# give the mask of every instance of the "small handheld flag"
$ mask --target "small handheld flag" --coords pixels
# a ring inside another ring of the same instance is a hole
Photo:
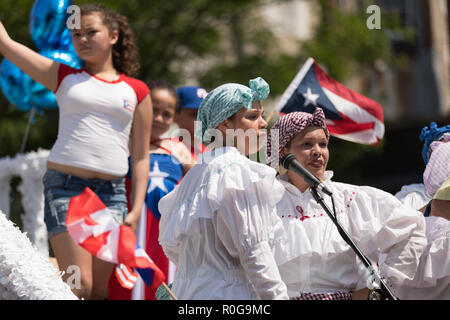
[[[129,267],[122,264],[118,264],[115,269],[115,275],[117,279],[121,286],[127,289],[131,290],[136,282],[137,280],[138,275],[134,272],[132,268]]]
[[[313,59],[309,58],[303,66],[289,86],[283,94],[275,109],[280,113],[301,112],[313,113],[316,107],[322,108],[327,119],[327,124],[330,134],[339,138],[350,141],[365,144],[377,145],[384,136],[385,129],[383,115],[383,110],[380,104],[346,87],[342,84],[333,79],[323,71]]]
[[[120,283],[125,287],[131,288],[138,278],[131,268],[135,268],[146,284],[157,289],[165,279],[164,274],[146,253],[146,252],[136,245],[136,237],[132,229],[128,226],[118,224],[110,213],[108,209],[92,190],[86,187],[84,191],[79,195],[70,200],[66,221],[67,228],[69,233],[75,242],[98,258],[109,262],[119,264],[115,272],[118,277]]]

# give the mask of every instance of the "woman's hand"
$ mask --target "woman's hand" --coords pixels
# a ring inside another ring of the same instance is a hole
[[[131,227],[134,232],[136,232],[140,216],[132,211],[130,211],[127,215],[123,223],[123,225],[125,225]]]

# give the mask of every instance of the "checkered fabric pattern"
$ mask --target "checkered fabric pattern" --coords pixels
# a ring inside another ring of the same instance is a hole
[[[434,141],[430,146],[433,150],[423,176],[424,180],[424,184],[427,192],[429,196],[434,197],[437,191],[448,178],[450,175],[450,142],[440,142]],[[445,141],[450,140],[450,134],[446,134]]]
[[[266,81],[260,77],[248,81],[250,88],[240,84],[234,83],[228,83],[220,86],[209,92],[200,105],[198,113],[197,120],[201,122],[201,130],[197,129],[195,136],[199,141],[208,142],[210,138],[204,133],[209,129],[215,129],[222,122],[230,117],[242,108],[250,109],[253,101],[261,101],[266,99],[270,92],[270,88]]]
[[[351,292],[335,292],[331,293],[301,293],[300,296],[290,298],[290,300],[351,300],[352,296]]]
[[[278,149],[278,155],[280,160],[285,155],[283,150],[287,143],[305,128],[309,126],[317,126],[323,128],[328,140],[330,135],[326,123],[326,119],[322,108],[317,107],[314,114],[303,112],[294,112],[281,116],[272,127],[268,136],[267,145],[267,157],[269,165],[279,165],[274,163],[276,158],[274,154],[272,154],[272,136],[274,136],[274,130],[278,129],[279,142]]]

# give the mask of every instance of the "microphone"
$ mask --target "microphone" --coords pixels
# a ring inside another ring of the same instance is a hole
[[[288,170],[292,171],[301,176],[310,186],[320,190],[331,197],[332,193],[317,177],[312,174],[300,164],[294,155],[290,153],[286,154],[281,160],[282,166]]]

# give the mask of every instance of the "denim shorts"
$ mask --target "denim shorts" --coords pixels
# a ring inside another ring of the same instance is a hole
[[[84,179],[54,170],[47,170],[43,178],[45,203],[44,206],[44,219],[47,229],[49,238],[59,233],[67,231],[65,222],[70,199],[82,193],[86,187],[89,187],[102,201],[110,211],[116,221],[120,224],[122,224],[127,213],[127,200],[125,186],[125,179],[121,178],[113,180],[91,179]]]

